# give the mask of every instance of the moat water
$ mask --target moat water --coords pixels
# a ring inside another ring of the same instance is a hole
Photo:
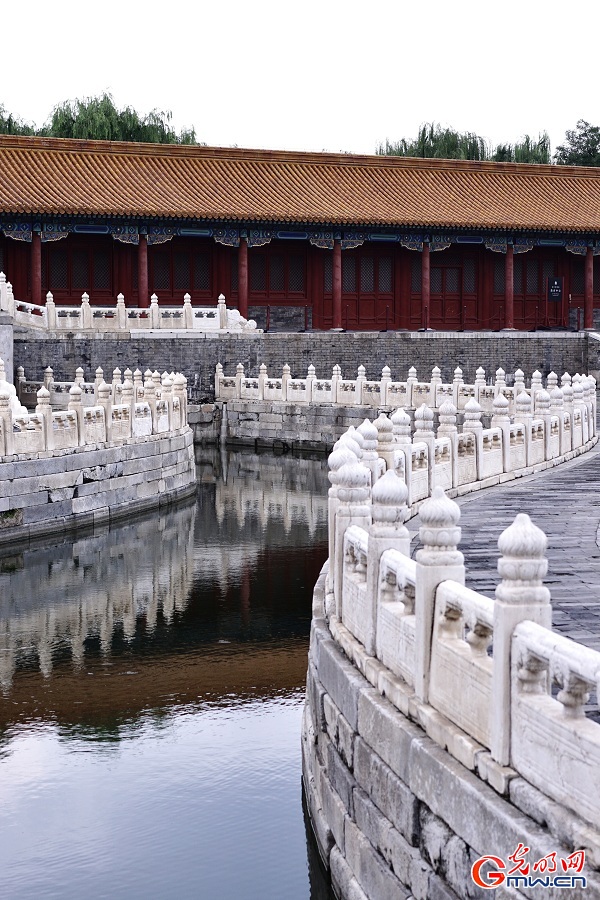
[[[312,589],[327,552],[325,460],[198,451],[198,500],[96,533],[43,541],[36,548],[0,550],[0,896],[5,900],[104,899],[327,900],[331,897],[302,811],[300,726],[307,660]]]

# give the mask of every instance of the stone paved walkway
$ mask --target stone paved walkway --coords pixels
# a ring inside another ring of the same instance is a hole
[[[464,555],[467,568],[466,585],[471,588],[491,597],[500,579],[497,572],[498,538],[519,512],[527,512],[535,524],[544,530],[548,537],[548,572],[544,583],[551,590],[554,630],[600,651],[600,549],[596,540],[600,523],[600,445],[579,458],[550,470],[460,498],[462,538],[460,548]],[[412,536],[418,532],[419,516],[407,523]],[[418,546],[418,538],[413,538],[413,554]]]

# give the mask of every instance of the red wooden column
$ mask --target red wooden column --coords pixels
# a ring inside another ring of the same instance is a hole
[[[41,234],[37,231],[33,231],[32,235],[31,254],[31,281],[32,303],[38,305],[42,305],[42,277],[41,254]]]
[[[513,246],[510,242],[507,246],[505,261],[505,317],[504,328],[514,330],[514,250]]]
[[[424,242],[422,251],[421,296],[421,327],[426,329],[429,328],[430,316],[430,248],[428,242]]]
[[[332,313],[333,317],[332,328],[338,330],[342,330],[342,271],[341,240],[335,239],[333,249],[332,280]]]
[[[593,329],[593,251],[592,247],[588,247],[586,251],[585,266],[584,299],[584,329]]]
[[[148,264],[148,248],[147,237],[144,233],[139,235],[138,256],[138,302],[140,308],[148,308],[149,304]]]
[[[241,236],[240,241],[238,255],[238,310],[241,316],[247,319],[248,315],[248,247],[247,238]]]

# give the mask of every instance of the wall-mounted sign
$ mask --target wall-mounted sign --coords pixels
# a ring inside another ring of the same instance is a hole
[[[563,277],[548,277],[547,282],[547,297],[549,302],[562,302],[563,296]]]

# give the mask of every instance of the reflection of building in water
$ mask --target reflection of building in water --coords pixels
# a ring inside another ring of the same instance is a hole
[[[218,482],[215,500],[215,508],[218,521],[221,525],[227,513],[233,511],[239,527],[243,528],[251,518],[257,519],[263,528],[275,519],[289,535],[293,524],[304,523],[308,528],[309,536],[313,537],[318,526],[327,526],[327,492],[328,486],[326,466],[316,467],[314,460],[293,457],[260,455],[260,470],[253,467],[255,457],[225,452],[223,456],[223,478]]]
[[[281,534],[285,535],[287,545],[297,547],[312,543],[318,530],[325,534],[327,526],[327,495],[328,483],[326,466],[304,458],[223,451],[217,458],[210,450],[196,456],[196,461],[207,482],[211,468],[214,474],[214,510],[206,509],[200,514],[209,517],[216,516],[217,529],[206,518],[204,532],[204,545],[199,553],[214,567],[222,591],[233,583],[243,585],[265,545],[276,547],[282,543]]]
[[[311,590],[325,551],[328,485],[326,467],[319,461],[272,455],[207,451],[199,464],[198,503],[117,526],[83,538],[0,558],[0,686],[9,688],[17,667],[49,674],[66,658],[89,669],[99,647],[105,660],[110,652],[112,663],[121,651],[121,635],[129,644],[137,669],[145,657],[148,633],[152,632],[153,655],[178,658],[192,646],[281,639],[306,634]],[[167,634],[162,625],[172,623],[174,613],[183,614],[190,630]],[[297,588],[306,583],[306,600]]]
[[[131,640],[135,634],[137,617],[144,614],[148,631],[155,627],[159,610],[167,621],[187,604],[193,579],[193,548],[196,508],[194,504],[116,527],[70,542],[24,552],[17,557],[4,558],[0,572],[0,683],[5,690],[9,687],[18,662],[37,655],[41,671],[46,675],[51,673],[53,649],[69,646],[74,662],[83,663],[86,639],[97,637],[104,652],[109,651],[115,629],[121,627],[125,640]]]

